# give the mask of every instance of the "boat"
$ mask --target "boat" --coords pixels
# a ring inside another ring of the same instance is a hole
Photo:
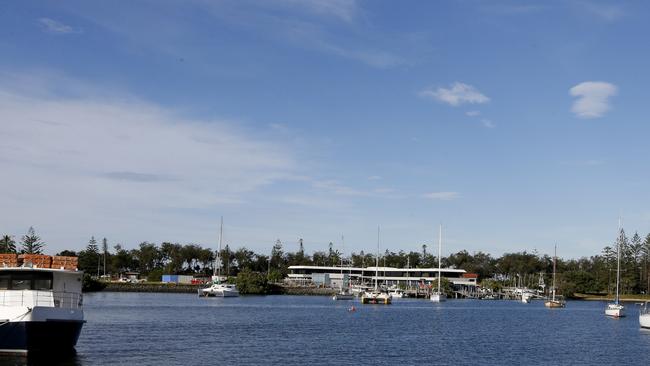
[[[76,269],[77,257],[52,257],[44,255],[25,254],[19,257],[15,254],[2,254],[2,264],[0,271],[0,353],[16,355],[43,354],[55,356],[59,355],[74,354],[74,350],[84,322],[82,286],[83,272]],[[53,262],[57,267],[52,267]]]
[[[222,249],[223,229],[223,216],[221,222],[219,240],[219,248],[215,260],[211,286],[199,290],[199,296],[212,297],[239,297],[239,292],[235,284],[222,283],[220,253]]]
[[[379,227],[378,229],[377,251],[375,271],[376,269],[375,280],[375,285],[373,290],[366,291],[362,293],[361,300],[361,304],[383,304],[388,305],[392,303],[392,299],[391,295],[387,292],[379,289],[378,284],[378,278],[379,250],[380,246],[379,235]]]
[[[344,289],[344,285],[343,266],[343,258],[341,254],[341,261],[340,265],[341,271],[341,279],[339,291],[331,298],[334,300],[352,300],[355,298],[354,294],[350,291],[349,286],[350,288],[349,283],[350,277],[348,277],[348,284],[347,288]],[[342,236],[342,240],[343,242],[343,238]]]
[[[552,294],[551,298],[544,303],[545,307],[550,308],[563,308],[566,306],[566,302],[564,300],[561,296],[556,296],[556,262],[557,258],[556,251],[557,247],[555,246],[554,252],[553,263],[553,277]]]
[[[391,288],[393,289],[389,289],[388,292],[391,296],[393,298],[404,298],[405,296],[405,294],[403,290],[398,288]]]
[[[435,302],[442,302],[446,301],[446,296],[441,290],[441,254],[442,232],[442,224],[439,227],[439,235],[438,258],[438,279],[437,290],[430,295],[430,301]]]
[[[616,286],[616,290],[614,302],[608,304],[605,310],[605,315],[611,317],[616,318],[625,317],[624,306],[620,302],[620,296],[619,292],[620,284],[620,263],[621,241],[622,243],[624,233],[621,227],[620,218],[619,219],[619,235],[617,239],[617,265]]]
[[[350,293],[342,292],[338,292],[331,298],[334,300],[354,300],[354,294]]]
[[[524,303],[530,303],[532,298],[533,294],[527,291],[522,291],[521,298],[521,302]]]
[[[650,305],[649,307],[650,302],[646,301],[640,311],[639,320],[640,326],[641,328],[650,329]]]
[[[239,297],[239,292],[235,284],[219,283],[214,283],[207,288],[201,290],[203,296],[210,297]]]

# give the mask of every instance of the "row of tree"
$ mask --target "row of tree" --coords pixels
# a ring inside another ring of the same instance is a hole
[[[25,235],[22,236],[20,242],[21,247],[17,248],[17,244],[13,236],[4,233],[0,239],[0,253],[10,253],[33,254],[41,254],[44,244],[39,236],[35,232],[34,228],[30,227]]]
[[[152,280],[159,280],[162,274],[194,274],[211,275],[218,266],[224,275],[235,276],[242,271],[265,274],[270,281],[278,281],[285,277],[291,265],[351,266],[358,267],[375,266],[376,255],[362,251],[345,257],[330,243],[326,250],[314,252],[310,255],[305,252],[302,240],[298,244],[298,251],[285,253],[281,240],[275,242],[269,255],[256,253],[244,247],[233,251],[227,244],[218,255],[210,249],[194,244],[183,244],[164,242],[159,245],[148,242],[141,243],[137,248],[128,250],[117,244],[110,251],[107,238],[101,239],[101,247],[92,236],[85,249],[78,252],[67,250],[56,254],[78,256],[80,269],[97,276],[122,273],[131,271],[138,272]],[[621,267],[621,289],[623,293],[650,293],[650,234],[642,238],[637,232],[629,239],[622,229],[616,242],[605,247],[600,254],[589,257],[565,260],[557,259],[558,286],[565,294],[582,293],[611,293],[614,287],[619,246]],[[535,287],[543,284],[548,287],[553,268],[552,256],[525,252],[507,253],[497,258],[483,252],[470,253],[463,250],[441,259],[443,267],[463,269],[470,273],[477,273],[482,280],[489,280],[490,286],[520,285]],[[386,250],[378,259],[380,266],[403,268],[426,268],[437,267],[437,258],[428,252],[423,245],[422,251],[396,252]],[[21,241],[24,253],[39,253],[44,245],[31,227]],[[4,235],[0,244],[0,252],[17,252],[11,236]]]

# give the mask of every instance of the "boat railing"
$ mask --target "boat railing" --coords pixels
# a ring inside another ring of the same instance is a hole
[[[13,306],[36,307],[36,306],[62,308],[75,309],[81,308],[83,304],[83,298],[81,293],[77,293],[61,291],[49,291],[27,290],[6,290],[0,292],[0,306]]]

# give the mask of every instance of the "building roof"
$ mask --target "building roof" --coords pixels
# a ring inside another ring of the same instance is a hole
[[[315,269],[337,271],[343,270],[343,272],[352,270],[353,271],[377,271],[384,272],[382,271],[391,272],[437,272],[439,268],[407,268],[385,267],[351,267],[329,266],[294,265],[296,266],[289,266],[288,270],[297,269],[313,270]],[[446,268],[441,268],[441,272],[462,273],[466,273],[466,271],[462,269]]]

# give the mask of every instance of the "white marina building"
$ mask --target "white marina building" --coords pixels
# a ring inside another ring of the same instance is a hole
[[[457,289],[474,289],[477,284],[477,275],[469,273],[462,269],[446,268],[439,269],[435,268],[406,268],[384,267],[368,267],[362,268],[356,267],[321,266],[297,265],[288,267],[289,273],[285,281],[298,285],[319,285],[327,287],[347,286],[348,280],[355,284],[369,284],[374,283],[377,272],[377,280],[379,285],[405,287],[410,288],[425,285],[430,285],[441,276],[449,281]]]

